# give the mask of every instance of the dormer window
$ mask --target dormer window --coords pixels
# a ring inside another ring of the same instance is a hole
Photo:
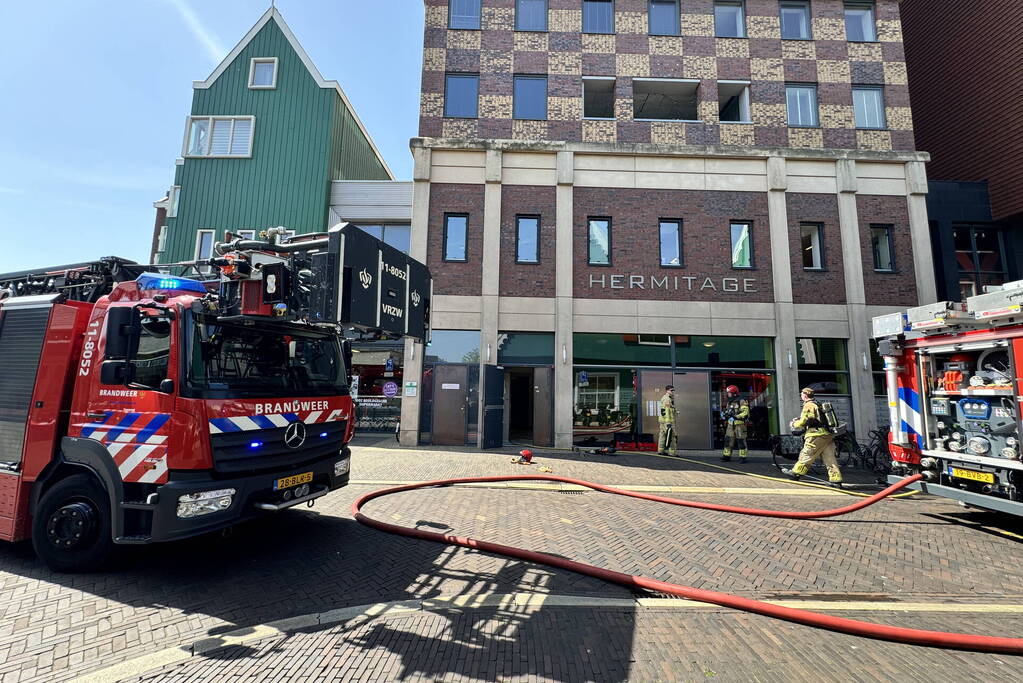
[[[277,67],[277,57],[270,58],[254,58],[250,61],[249,84],[249,89],[273,89],[276,87]]]

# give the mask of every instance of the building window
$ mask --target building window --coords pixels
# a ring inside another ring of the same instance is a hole
[[[681,267],[683,263],[682,242],[682,221],[678,219],[662,219],[659,223],[660,249],[660,265],[666,267]]]
[[[166,249],[167,225],[162,225],[159,230],[157,240],[157,246],[156,250],[157,254],[163,253]],[[159,263],[158,259],[155,263]]]
[[[539,240],[540,216],[516,216],[516,263],[539,264],[538,244]]]
[[[614,32],[614,5],[613,0],[583,0],[583,33],[600,33],[609,34]]]
[[[547,76],[514,76],[513,108],[513,119],[546,120],[547,116]]]
[[[873,5],[864,3],[846,3],[844,8],[845,22],[847,40],[855,42],[871,42],[876,41],[876,36]]]
[[[715,36],[720,37],[741,38],[745,37],[745,24],[743,3],[739,0],[715,0],[714,4],[715,24]]]
[[[444,214],[444,246],[443,261],[463,262],[467,261],[467,232],[468,214]]]
[[[229,117],[200,117],[190,116],[188,123],[183,157],[251,157],[255,116]]]
[[[634,120],[661,120],[694,121],[698,120],[697,108],[699,81],[691,80],[633,79],[633,96]]]
[[[449,0],[449,28],[454,29],[465,29],[476,30],[480,29],[481,0]]]
[[[813,85],[786,85],[786,95],[788,118],[788,126],[793,127],[818,127],[817,88]]]
[[[885,112],[882,87],[871,87],[853,86],[852,90],[855,120],[855,126],[859,129],[882,129],[886,128]]]
[[[611,218],[588,218],[588,265],[611,265],[610,251],[611,247]]]
[[[445,105],[444,116],[451,118],[476,118],[478,114],[478,96],[479,76],[475,74],[447,74],[445,86]]]
[[[168,195],[168,200],[167,218],[172,218],[177,217],[178,212],[181,187],[176,185],[170,188]]]
[[[795,40],[809,40],[811,36],[810,28],[811,18],[809,2],[805,1],[783,1],[780,5],[781,35],[782,39]]]
[[[894,260],[893,241],[893,226],[887,225],[870,225],[871,237],[871,242],[874,266],[874,271],[885,272],[893,272],[895,268]]]
[[[547,31],[547,19],[548,13],[547,0],[516,0],[516,13],[515,18],[516,24],[515,29],[521,31]]]
[[[800,223],[802,263],[805,270],[824,270],[822,232],[823,228],[822,224],[818,223]]]
[[[233,232],[234,235],[244,240],[255,240],[256,235],[254,230],[238,230]]]
[[[812,388],[816,393],[828,396],[841,417],[843,409],[847,412],[847,416],[839,419],[849,422],[848,413],[851,408],[849,399],[835,401],[831,396],[845,396],[850,394],[849,367],[846,341],[842,339],[812,338],[799,338],[796,345],[799,386]]]
[[[983,292],[985,286],[1003,285],[1007,280],[1004,238],[1001,230],[985,225],[972,226],[966,225],[958,225],[953,228],[953,238],[959,277],[961,300]]]
[[[195,253],[194,257],[196,261],[203,261],[212,257],[215,240],[215,230],[211,229],[201,229],[197,231],[196,240]],[[209,273],[211,268],[208,266],[198,266],[197,269],[200,273]]]
[[[278,60],[275,56],[271,58],[254,58],[250,60],[250,67],[248,87],[251,89],[273,89],[276,87],[277,67]]]
[[[654,35],[679,35],[679,21],[678,0],[649,0],[649,34]]]
[[[751,229],[753,225],[749,222],[733,222],[730,224],[731,246],[731,260],[733,268],[742,269],[748,269],[753,267],[753,250]]]
[[[749,92],[749,82],[718,81],[719,103],[719,121],[724,122],[730,122],[751,123]]]
[[[586,415],[596,415],[603,411],[619,411],[619,373],[590,373],[582,372],[577,374],[575,403],[576,411]]]
[[[411,226],[407,224],[379,225],[360,225],[358,227],[369,234],[400,251],[407,254],[410,249]]]
[[[615,119],[614,105],[615,101],[614,91],[615,85],[615,79],[610,77],[583,77],[583,117],[593,119]]]

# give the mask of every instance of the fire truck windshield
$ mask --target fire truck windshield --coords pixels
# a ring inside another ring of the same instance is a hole
[[[209,398],[343,395],[348,393],[344,363],[339,341],[331,336],[305,335],[300,331],[285,334],[280,331],[225,324],[213,325],[195,321],[189,336],[186,393]]]

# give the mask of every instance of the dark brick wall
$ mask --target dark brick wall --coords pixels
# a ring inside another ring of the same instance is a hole
[[[427,243],[427,264],[434,278],[434,293],[445,295],[481,295],[481,289],[484,198],[484,184],[459,184],[431,183]],[[468,213],[467,246],[467,262],[444,262],[443,257],[444,213]]]
[[[844,272],[837,196],[828,194],[788,193],[786,197],[789,232],[789,245],[792,274],[793,302],[801,304],[845,304]],[[805,222],[822,223],[824,271],[811,271],[803,269],[800,224]]]
[[[1018,124],[1023,115],[1023,8],[1018,1],[963,2],[959,0],[902,0],[906,58],[911,79],[912,98],[917,107],[914,114],[920,147],[933,155],[926,171],[932,180],[988,181],[994,219],[1023,219],[1023,134]],[[949,106],[949,93],[955,93],[955,106]]]
[[[532,186],[502,185],[500,296],[535,297],[555,297],[556,251],[556,188],[551,186]],[[516,264],[516,216],[521,214],[540,215],[539,264]]]
[[[867,305],[917,306],[919,302],[916,289],[907,200],[906,197],[865,195],[857,195],[857,209],[860,228],[861,250],[863,262],[865,294]],[[870,229],[871,224],[887,224],[893,226],[894,261],[895,273],[883,273],[875,271],[872,251]]]
[[[913,150],[914,144],[897,0],[876,0],[878,43],[850,43],[845,40],[843,0],[812,1],[813,41],[780,40],[779,0],[746,0],[746,39],[722,39],[714,36],[713,0],[683,0],[680,36],[651,36],[648,31],[648,0],[616,0],[614,35],[581,34],[581,0],[549,0],[548,32],[515,32],[513,0],[482,0],[481,30],[447,30],[447,0],[426,0],[420,131],[421,137],[506,138],[525,140],[751,145],[890,150]],[[699,79],[699,123],[633,121],[633,78]],[[546,121],[512,121],[513,74],[548,75],[548,113]],[[479,119],[444,119],[444,78],[446,72],[479,73]],[[820,129],[787,128],[785,108],[785,81],[819,84]],[[856,131],[853,123],[852,84],[884,85],[889,131]],[[582,76],[616,76],[616,121],[582,121]],[[753,126],[718,122],[718,80],[750,80]]]
[[[574,192],[574,295],[579,298],[612,298],[664,300],[771,302],[773,298],[767,197],[765,193],[575,187]],[[587,220],[589,216],[608,216],[612,218],[611,267],[588,266]],[[660,267],[659,244],[659,222],[660,218],[683,218],[683,268]],[[748,220],[753,222],[754,270],[731,269],[730,220]],[[669,277],[670,289],[649,289],[650,276]],[[630,288],[630,274],[646,276],[646,289]],[[723,291],[722,278],[737,278],[739,292]],[[610,276],[624,273],[623,289],[611,289]],[[744,278],[756,279],[756,292],[742,292]],[[606,287],[589,287],[590,275],[605,278]],[[716,288],[700,290],[709,276]],[[686,282],[685,277],[696,278]],[[675,289],[676,276],[679,288]]]

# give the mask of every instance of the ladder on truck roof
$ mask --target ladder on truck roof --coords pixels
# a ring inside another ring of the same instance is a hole
[[[126,259],[110,256],[95,261],[39,268],[0,274],[0,300],[9,297],[59,293],[72,300],[94,303],[102,296],[110,292],[116,283],[136,279],[147,267]]]

